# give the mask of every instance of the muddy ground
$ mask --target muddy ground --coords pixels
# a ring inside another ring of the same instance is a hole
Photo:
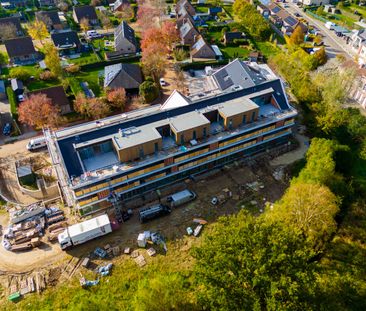
[[[137,240],[138,233],[148,230],[154,232],[159,232],[169,241],[179,239],[186,235],[186,229],[189,225],[193,227],[197,226],[192,222],[193,218],[203,218],[210,223],[216,220],[218,216],[236,213],[241,209],[247,209],[252,212],[258,214],[262,211],[266,202],[273,202],[281,197],[288,184],[286,176],[281,182],[273,177],[274,168],[259,161],[250,167],[235,163],[197,182],[187,181],[180,187],[186,187],[196,192],[197,196],[196,200],[186,205],[174,209],[170,215],[143,224],[139,223],[136,209],[132,218],[120,226],[120,228],[111,234],[79,246],[65,252],[61,251],[57,244],[45,243],[38,249],[22,253],[15,253],[9,252],[0,247],[0,281],[4,288],[8,288],[14,277],[33,275],[40,272],[48,285],[54,285],[58,282],[66,280],[81,263],[81,259],[87,256],[97,247],[103,247],[108,244],[112,246],[118,246],[122,249],[126,247],[137,248]],[[226,187],[232,192],[232,197],[222,204],[215,206],[211,204],[212,197],[222,194]],[[7,214],[1,213],[0,220],[2,225],[6,224]],[[60,277],[61,272],[69,269],[67,277]],[[246,185],[255,185],[254,190]]]

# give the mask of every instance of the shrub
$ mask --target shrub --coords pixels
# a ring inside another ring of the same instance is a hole
[[[17,107],[16,95],[15,94],[10,86],[9,85],[6,89],[7,95],[9,101],[11,114],[14,119],[17,120],[18,116]]]
[[[154,82],[150,80],[146,80],[140,85],[139,90],[139,95],[143,98],[146,103],[150,103],[151,102],[157,98],[159,94],[159,90],[157,86]]]
[[[244,39],[234,39],[233,42],[235,45],[247,45],[249,44],[248,40]]]
[[[45,71],[40,73],[39,78],[40,80],[47,81],[55,79],[55,77],[53,73],[51,71],[47,70]]]
[[[71,90],[75,97],[80,93],[83,93],[83,89],[81,87],[79,81],[75,78],[71,77],[69,78],[68,79],[69,85]]]
[[[76,73],[80,71],[80,66],[76,64],[73,64],[69,65],[69,66],[65,68],[65,71],[69,73]]]
[[[9,73],[10,78],[15,78],[23,81],[27,81],[32,75],[30,71],[24,68],[20,67],[16,67],[11,70],[10,75]]]

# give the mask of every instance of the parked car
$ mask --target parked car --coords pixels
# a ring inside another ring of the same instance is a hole
[[[23,102],[25,99],[24,95],[19,95],[17,96],[18,102]]]
[[[166,86],[167,84],[163,78],[160,78],[160,85],[162,86]]]
[[[302,17],[302,15],[298,13],[293,14],[297,17]]]
[[[11,123],[6,123],[3,129],[3,135],[9,136],[11,132],[11,127],[12,129]]]

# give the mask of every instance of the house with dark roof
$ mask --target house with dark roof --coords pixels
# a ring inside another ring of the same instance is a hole
[[[40,55],[35,49],[31,37],[22,37],[20,38],[11,39],[5,41],[5,46],[7,53],[9,57],[10,63],[20,65],[34,64],[40,59]]]
[[[70,103],[67,97],[63,87],[60,84],[59,86],[55,86],[26,93],[27,97],[38,94],[44,94],[50,99],[51,99],[52,104],[59,107],[61,115],[62,114],[66,114],[70,112],[71,112],[71,108]]]
[[[120,54],[135,54],[137,51],[137,43],[134,30],[124,21],[122,21],[120,25],[115,29],[114,34],[115,51],[122,53]]]
[[[143,81],[140,67],[138,65],[125,63],[120,63],[114,65],[106,66],[104,70],[104,88],[116,89],[117,88],[124,88],[128,92],[136,92]]]
[[[16,37],[20,37],[24,35],[23,29],[22,29],[19,17],[7,17],[3,18],[0,18],[0,37],[2,41],[4,41],[2,36],[1,29],[3,29],[3,27],[12,27],[14,30],[14,38]],[[4,38],[5,40],[10,38],[8,37],[6,38]]]
[[[75,31],[71,31],[67,30],[69,31],[64,31],[51,34],[51,38],[54,44],[58,50],[60,55],[70,55],[78,53],[80,53],[82,49],[82,46],[78,36],[76,32]]]
[[[217,14],[222,12],[224,10],[220,7],[209,7],[208,9],[208,13],[209,15],[214,17],[218,15]]]
[[[193,45],[197,40],[200,35],[200,34],[193,24],[188,20],[188,21],[183,24],[180,28],[179,30],[181,41],[182,44],[187,45]]]
[[[49,31],[55,30],[59,30],[63,29],[63,25],[61,21],[59,16],[58,11],[37,11],[36,13],[35,11],[35,16],[38,21],[41,21],[45,23]]]
[[[180,28],[183,24],[189,20],[192,24],[195,24],[195,21],[193,17],[184,9],[181,15],[177,18],[176,23],[178,29],[180,29]]]
[[[94,26],[99,25],[99,21],[94,7],[90,5],[86,5],[84,6],[75,6],[73,9],[73,18],[76,23],[80,24],[81,20],[86,19],[89,21],[89,26]]]
[[[266,6],[261,3],[259,3],[256,8],[259,13],[265,18],[268,19],[270,15],[270,11]]]
[[[225,32],[223,37],[225,45],[233,43],[235,39],[245,39],[245,34],[242,32],[237,31],[235,32]]]
[[[178,17],[183,14],[184,14],[185,11],[189,13],[192,16],[194,16],[196,13],[195,9],[192,4],[191,4],[189,0],[181,0],[176,3],[175,10]]]
[[[113,3],[112,9],[114,12],[119,11],[123,11],[123,10],[125,6],[129,6],[130,5],[130,1],[128,0],[118,0]]]
[[[204,37],[200,37],[193,45],[190,52],[191,57],[192,61],[200,61],[214,59],[216,58],[216,55],[214,51],[210,45],[202,38]]]

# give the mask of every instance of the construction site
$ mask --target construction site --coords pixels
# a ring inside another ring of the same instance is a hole
[[[219,216],[232,214],[244,209],[254,214],[259,214],[281,197],[287,186],[290,177],[287,165],[298,159],[307,150],[302,141],[301,146],[295,150],[278,157],[266,155],[240,162],[235,162],[220,169],[213,170],[200,176],[195,180],[188,179],[169,187],[157,197],[153,195],[145,197],[129,208],[129,215],[122,224],[116,221],[113,209],[108,213],[111,220],[111,233],[80,245],[62,250],[57,240],[57,236],[64,231],[65,227],[81,221],[70,208],[65,208],[60,199],[45,203],[33,203],[25,207],[8,205],[7,212],[3,211],[0,216],[3,239],[3,244],[0,248],[0,278],[4,298],[14,301],[25,295],[35,292],[41,292],[45,289],[67,281],[74,277],[79,279],[81,287],[97,286],[100,275],[108,275],[112,265],[122,260],[133,260],[141,269],[157,256],[163,256],[169,251],[169,247],[186,236],[196,239],[207,224],[214,222]],[[195,196],[194,200],[177,207],[172,207],[168,215],[143,223],[139,222],[139,210],[157,204],[169,204],[168,195],[188,188]],[[92,272],[95,277],[91,279],[84,278]]]

